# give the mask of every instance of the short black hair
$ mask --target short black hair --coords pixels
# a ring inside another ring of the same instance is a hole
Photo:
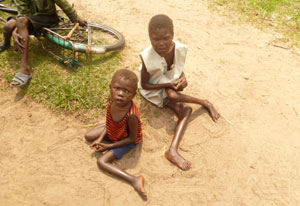
[[[136,74],[132,71],[127,69],[121,69],[117,71],[116,71],[113,76],[111,82],[111,84],[117,80],[119,78],[123,78],[129,80],[132,84],[135,91],[137,90],[138,78]]]
[[[172,19],[168,16],[164,14],[160,14],[153,16],[150,21],[148,25],[148,31],[149,35],[153,33],[156,29],[165,28],[169,30],[172,34],[174,34],[173,23]]]

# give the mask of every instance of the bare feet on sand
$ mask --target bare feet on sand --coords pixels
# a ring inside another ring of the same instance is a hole
[[[210,102],[209,104],[206,108],[208,111],[210,115],[214,122],[215,122],[219,119],[220,115],[215,108]]]
[[[171,162],[177,166],[181,169],[185,171],[190,169],[191,167],[191,163],[186,160],[176,151],[169,150],[165,152],[165,157]]]
[[[147,200],[147,197],[146,192],[144,188],[144,177],[142,176],[138,176],[136,180],[134,184],[133,182],[133,186],[135,189],[139,194],[142,198],[143,200]]]

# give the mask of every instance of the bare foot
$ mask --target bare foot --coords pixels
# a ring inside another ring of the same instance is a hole
[[[143,200],[147,200],[147,197],[146,192],[144,188],[144,178],[143,176],[139,176],[133,184],[133,186],[135,189],[139,194],[142,198]]]
[[[219,119],[220,115],[212,104],[210,104],[207,108],[208,111],[214,122],[215,122]]]
[[[191,163],[184,159],[178,152],[169,150],[165,152],[165,157],[171,162],[177,166],[181,169],[185,171],[190,169],[191,167]]]

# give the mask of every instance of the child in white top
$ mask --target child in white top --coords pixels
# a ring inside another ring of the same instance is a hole
[[[154,84],[163,84],[178,80],[182,74],[186,56],[187,50],[187,46],[176,41],[173,41],[175,45],[174,52],[174,62],[168,71],[168,66],[165,58],[159,55],[151,45],[147,48],[140,54],[143,62],[149,74],[149,83]],[[164,98],[166,102],[167,95],[165,89],[166,88],[162,88],[153,90],[146,90],[142,88],[141,84],[139,84],[139,91],[142,95],[144,97],[149,101],[159,107],[164,107]],[[142,64],[139,69],[142,70]]]
[[[192,108],[183,103],[193,103],[201,105],[205,107],[214,121],[218,120],[220,116],[216,109],[214,107],[209,101],[189,96],[181,93],[187,85],[187,81],[184,74],[183,69],[187,50],[187,46],[176,41],[173,41],[173,24],[171,19],[167,16],[162,14],[152,17],[148,26],[148,30],[151,43],[151,46],[145,49],[140,55],[142,62],[142,64],[140,68],[141,72],[139,87],[140,94],[146,99],[159,107],[167,106],[174,111],[178,118],[176,129],[172,142],[168,151],[166,151],[165,156],[168,160],[183,170],[188,170],[191,166],[190,162],[184,159],[178,152],[178,147],[183,135],[183,132],[187,125],[190,116],[192,112]]]

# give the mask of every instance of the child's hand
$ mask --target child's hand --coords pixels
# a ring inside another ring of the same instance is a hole
[[[15,29],[12,34],[14,41],[14,45],[17,50],[21,53],[23,53],[24,49],[25,49],[24,42],[25,41],[23,37],[19,34],[18,35],[17,29]]]
[[[173,90],[177,91],[178,80],[176,80],[174,81],[169,83],[169,88],[173,89]]]
[[[97,142],[93,142],[95,143],[91,143],[93,144],[90,146],[94,151],[99,152],[100,150],[100,145],[99,144],[101,143]]]
[[[111,149],[111,144],[99,143],[98,142],[99,150],[97,151],[103,152],[107,150]]]
[[[187,85],[187,81],[185,77],[184,76],[170,83],[169,89],[170,88],[176,91],[183,91],[183,90]]]
[[[177,85],[177,91],[183,91],[184,88],[187,87],[187,81],[184,75],[183,78],[182,76],[179,80],[178,78]]]

